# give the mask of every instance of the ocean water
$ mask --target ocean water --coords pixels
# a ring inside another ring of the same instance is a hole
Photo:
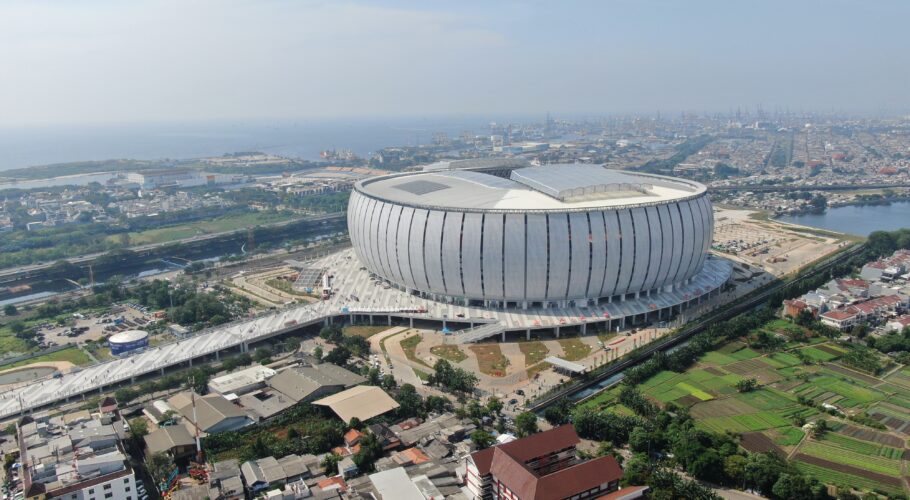
[[[413,118],[409,119],[364,119],[308,121],[252,122],[164,123],[135,125],[71,126],[0,128],[0,171],[38,165],[93,160],[118,159],[177,159],[213,156],[243,151],[257,151],[312,160],[318,159],[320,151],[327,149],[349,149],[364,157],[384,147],[395,146],[410,146],[430,143],[435,133],[442,132],[454,137],[465,131],[485,135],[489,121],[482,118]]]

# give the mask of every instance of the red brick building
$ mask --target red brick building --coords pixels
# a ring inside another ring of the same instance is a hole
[[[564,425],[550,430],[473,453],[467,458],[465,479],[466,485],[475,499],[540,500],[552,500],[597,498],[617,490],[623,472],[615,458],[608,456],[582,462],[576,455],[576,447],[580,440],[572,425]]]

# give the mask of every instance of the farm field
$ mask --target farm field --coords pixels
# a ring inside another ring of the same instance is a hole
[[[776,348],[761,347],[741,341],[729,342],[703,355],[684,372],[662,371],[636,386],[644,396],[660,406],[675,405],[687,408],[697,427],[714,433],[738,433],[740,445],[751,452],[772,452],[787,458],[803,472],[829,484],[851,486],[862,489],[906,494],[906,458],[910,458],[907,440],[910,436],[910,369],[905,367],[891,373],[884,379],[841,365],[838,360],[850,349],[825,339],[810,338],[805,341],[778,342]],[[619,386],[582,402],[583,406],[625,414],[629,410],[618,403]],[[758,330],[769,333],[799,335],[801,328],[785,320],[773,320]],[[813,435],[812,426],[821,418],[827,422],[829,431]],[[750,378],[756,382],[756,388],[740,390]],[[882,428],[873,428],[858,422],[880,423]]]

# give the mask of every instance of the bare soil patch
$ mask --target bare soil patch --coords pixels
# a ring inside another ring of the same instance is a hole
[[[787,454],[780,448],[767,436],[760,432],[750,432],[742,434],[740,443],[742,447],[751,452],[756,453],[773,452],[778,455],[785,458]]]

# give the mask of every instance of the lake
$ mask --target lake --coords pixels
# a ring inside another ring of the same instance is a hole
[[[888,205],[864,205],[835,207],[827,209],[825,213],[782,216],[777,220],[862,236],[866,236],[870,233],[877,230],[891,231],[902,228],[910,228],[910,202],[895,202]]]

